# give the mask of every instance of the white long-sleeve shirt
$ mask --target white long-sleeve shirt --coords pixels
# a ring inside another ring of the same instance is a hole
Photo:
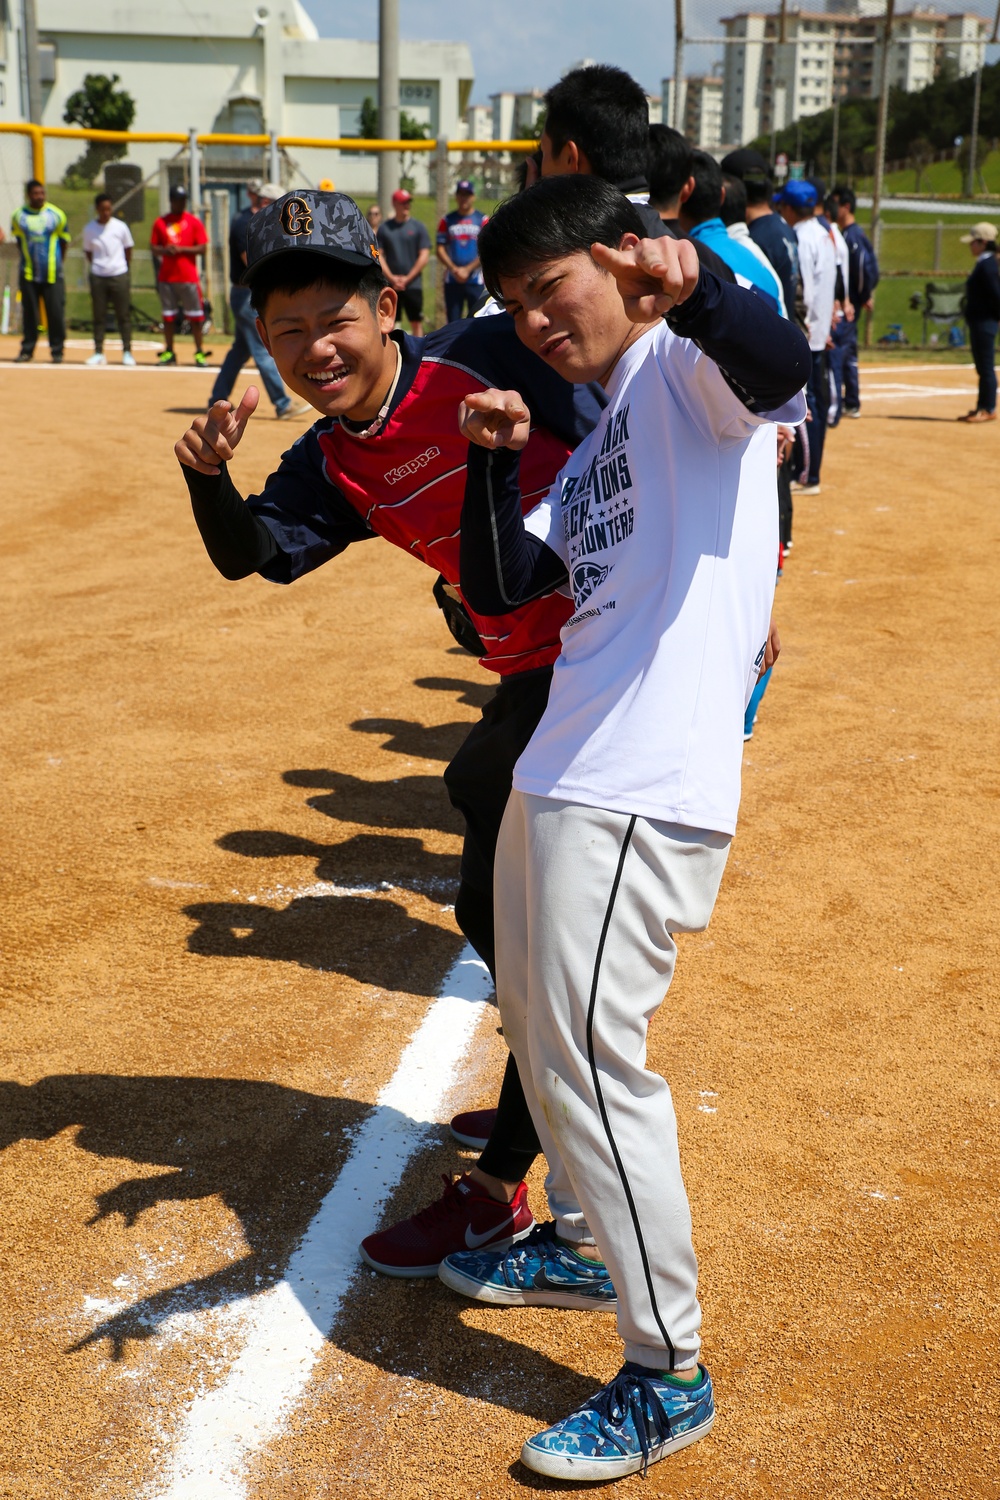
[[[800,268],[809,334],[809,346],[814,353],[824,350],[831,331],[835,298],[837,261],[834,243],[831,234],[813,217],[798,221],[794,226],[799,245]]]

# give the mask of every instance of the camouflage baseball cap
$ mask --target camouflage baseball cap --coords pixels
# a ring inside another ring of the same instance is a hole
[[[346,265],[361,269],[379,265],[379,253],[371,227],[356,203],[344,193],[307,189],[289,193],[260,209],[251,219],[247,234],[247,262],[243,282],[250,285],[261,266],[279,256],[298,251],[310,251]]]

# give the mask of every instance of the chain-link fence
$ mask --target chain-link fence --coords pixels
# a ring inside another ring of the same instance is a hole
[[[140,320],[158,320],[153,265],[148,249],[148,230],[157,215],[167,210],[170,185],[179,181],[188,188],[190,209],[205,219],[213,249],[207,260],[204,290],[220,325],[228,327],[227,235],[221,225],[247,203],[247,183],[255,177],[280,182],[285,189],[334,183],[363,202],[375,198],[374,165],[382,151],[398,152],[402,168],[411,175],[418,195],[413,208],[434,229],[449,205],[455,182],[464,177],[475,177],[484,207],[515,189],[519,161],[537,146],[535,141],[394,141],[353,138],[327,139],[270,135],[112,132],[0,122],[0,145],[19,134],[24,138],[26,171],[50,184],[49,197],[67,212],[75,242],[65,262],[70,326],[88,323],[88,273],[78,246],[83,225],[92,214],[95,183],[81,187],[74,167],[88,143],[130,153],[138,159],[129,182],[144,190],[146,208],[138,228],[132,223],[137,246],[133,258],[134,303]],[[427,272],[432,288],[427,322],[432,327],[444,319],[443,272],[433,258]],[[8,327],[13,332],[19,315],[16,267],[4,256],[0,268],[8,288]],[[119,161],[109,170],[121,172],[124,165]]]
[[[432,232],[449,206],[455,182],[466,176],[475,180],[484,209],[516,188],[523,155],[534,148],[535,142],[398,142],[238,136],[141,135],[4,126],[24,133],[36,176],[43,177],[49,167],[50,195],[68,214],[73,242],[66,259],[67,312],[71,329],[90,328],[89,272],[79,245],[83,224],[92,216],[94,187],[56,186],[56,174],[67,169],[88,141],[105,141],[144,157],[130,174],[120,161],[106,168],[108,189],[117,197],[111,174],[121,174],[133,191],[127,212],[136,242],[132,265],[133,301],[137,331],[159,329],[154,263],[148,247],[151,224],[166,208],[170,185],[183,181],[209,230],[211,253],[206,257],[204,290],[218,328],[228,332],[228,218],[247,202],[246,183],[254,176],[276,177],[287,188],[311,185],[320,168],[332,175],[315,181],[335,181],[338,175],[355,176],[383,150],[419,151],[425,192],[416,194],[412,208]],[[917,222],[896,222],[890,201],[881,222],[878,249],[882,275],[872,316],[864,321],[866,342],[938,342],[961,335],[960,317],[945,325],[924,318],[927,284],[958,288],[970,269],[969,252],[959,237],[972,226],[957,214],[941,219],[926,214]],[[0,246],[0,288],[6,329],[16,333],[20,326],[16,246]],[[443,271],[432,258],[425,277],[430,284],[428,324],[433,327],[443,319]],[[375,192],[353,188],[362,202],[375,197]]]

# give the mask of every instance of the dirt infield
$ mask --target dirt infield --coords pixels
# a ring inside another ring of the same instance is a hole
[[[0,368],[4,433],[3,1031],[0,1094],[0,1411],[0,1495],[35,1500],[168,1495],[208,1499],[485,1500],[559,1488],[516,1463],[521,1441],[614,1373],[620,1356],[612,1320],[556,1311],[489,1310],[461,1302],[436,1282],[395,1283],[360,1270],[299,1399],[243,1472],[189,1482],[175,1465],[185,1421],[228,1381],[258,1303],[280,1290],[285,1268],[462,946],[451,911],[460,839],[439,775],[489,692],[489,677],[450,645],[421,566],[376,540],[289,588],[221,581],[203,553],[170,448],[211,385],[196,372]],[[969,369],[866,370],[863,417],[830,435],[822,495],[801,503],[777,610],[786,646],[745,757],[743,818],[711,930],[683,940],[677,981],[653,1028],[651,1060],[673,1084],[701,1267],[707,1357],[720,1412],[712,1437],[613,1491],[679,1499],[1000,1496],[996,1206],[998,1190],[996,849],[1000,792],[996,590],[998,430],[953,425],[971,403]],[[489,1011],[447,1107],[491,1103],[504,1057]],[[416,1208],[463,1159],[438,1131],[391,1197],[391,1216]],[[264,417],[251,424],[237,475],[246,489],[261,482],[296,429]]]

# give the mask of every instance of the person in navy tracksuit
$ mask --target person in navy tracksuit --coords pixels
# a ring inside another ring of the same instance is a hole
[[[973,358],[979,378],[979,389],[976,407],[959,420],[970,424],[996,420],[997,382],[994,366],[994,352],[1000,314],[1000,269],[997,258],[997,227],[990,223],[982,222],[975,225],[969,233],[961,237],[975,258],[975,264],[967,280],[964,307]]]
[[[862,308],[870,308],[874,291],[879,279],[879,269],[872,243],[855,219],[856,196],[849,187],[836,187],[830,197],[828,206],[847,244],[849,256],[847,293],[856,315],[851,319],[842,318],[833,326],[833,346],[829,352],[828,361],[836,394],[834,426],[844,413],[853,418],[860,417],[860,396],[858,374],[858,317]]]

